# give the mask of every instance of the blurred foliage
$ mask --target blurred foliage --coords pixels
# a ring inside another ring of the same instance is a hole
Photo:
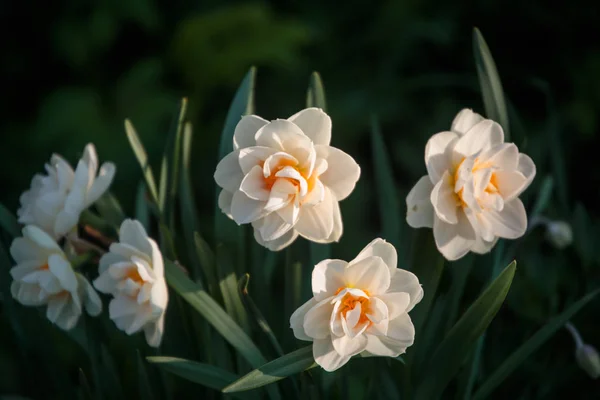
[[[119,198],[127,214],[132,216],[140,173],[124,133],[123,119],[130,118],[139,132],[156,171],[180,97],[190,96],[189,112],[195,133],[190,171],[203,235],[211,239],[214,204],[213,176],[220,132],[235,88],[251,64],[258,67],[256,112],[266,118],[286,117],[304,106],[307,80],[313,70],[320,71],[326,88],[328,110],[334,121],[333,143],[355,157],[364,171],[354,193],[341,204],[346,230],[342,244],[333,245],[333,257],[349,259],[382,230],[371,154],[370,115],[376,113],[393,166],[401,212],[409,189],[424,172],[423,147],[430,134],[447,129],[453,117],[463,106],[484,112],[471,50],[471,27],[479,26],[493,54],[507,98],[512,140],[536,161],[538,177],[523,199],[530,211],[546,176],[553,176],[555,184],[543,216],[569,222],[573,226],[574,244],[559,252],[544,239],[544,225],[539,225],[513,249],[519,264],[508,299],[489,329],[480,366],[482,375],[493,369],[547,320],[600,284],[600,174],[596,174],[600,141],[600,44],[596,39],[600,4],[577,0],[551,7],[541,2],[473,1],[452,4],[426,0],[329,3],[314,0],[289,2],[189,1],[158,2],[151,0],[60,0],[52,2],[3,2],[0,6],[0,21],[5,28],[20,24],[4,37],[0,66],[3,94],[0,106],[2,203],[16,211],[19,196],[53,151],[75,161],[87,142],[95,142],[101,160],[113,160],[119,168],[112,190]],[[77,369],[85,359],[82,349],[31,310],[16,306],[19,313],[31,315],[35,322],[16,333],[0,329],[0,394],[21,394],[37,398],[71,398],[67,382],[85,386]],[[582,398],[597,398],[597,387],[575,363],[573,341],[561,331],[499,387],[493,398],[545,399],[580,393]],[[127,365],[118,365],[120,373],[132,377],[124,391],[134,397],[137,392],[137,354],[131,341],[115,331],[111,351],[126,354]],[[465,297],[459,306],[461,313],[480,292],[490,273],[493,259],[491,255],[480,258],[489,268],[473,268],[465,283]],[[587,342],[600,348],[597,300],[573,320]],[[45,338],[26,354],[19,354],[21,334]],[[356,393],[366,393],[354,377],[362,365],[350,366],[343,381],[351,381]],[[457,277],[447,269],[439,284],[442,295],[451,288]],[[45,351],[58,358],[57,365],[78,366],[67,370],[40,363]],[[172,311],[173,337],[183,328]],[[169,347],[169,355],[194,358]],[[104,350],[101,365],[112,368]],[[6,326],[6,309],[2,308],[2,326]],[[159,371],[148,366],[151,379]],[[189,384],[191,392],[200,387]]]

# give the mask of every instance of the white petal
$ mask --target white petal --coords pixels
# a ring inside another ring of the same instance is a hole
[[[295,123],[304,133],[307,136],[316,144],[325,145],[329,145],[331,138],[331,133],[332,125],[331,118],[322,110],[318,108],[307,108],[291,116],[288,120]]]
[[[387,293],[396,293],[401,292],[408,293],[410,297],[410,301],[405,312],[411,311],[414,306],[421,301],[424,293],[422,288],[416,275],[409,271],[397,268],[391,277],[391,283]],[[394,311],[390,311],[390,315],[394,314]],[[390,318],[394,318],[395,316],[390,316]]]
[[[116,261],[110,264],[118,262],[127,261],[131,261],[131,258],[134,256],[151,262],[151,254],[147,254],[129,244],[114,242],[109,246],[109,251],[117,256],[122,257],[122,261]]]
[[[220,193],[218,199],[218,205],[222,212],[230,218],[232,219],[231,212],[231,205],[233,197],[233,194],[223,189]]]
[[[38,246],[45,250],[58,252],[62,253],[61,249],[54,239],[45,232],[39,228],[33,225],[29,225],[24,227],[22,231],[24,237],[30,240]]]
[[[297,191],[296,187],[293,183],[286,179],[277,179],[271,189],[265,208],[265,212],[271,212],[279,210],[288,206],[297,206],[290,195],[295,195]],[[293,217],[295,222],[297,215]],[[292,209],[287,211],[293,211]]]
[[[320,203],[311,207],[301,207],[297,222],[294,228],[300,235],[310,240],[321,243],[327,243],[332,235],[334,224],[334,209],[332,196],[329,189],[325,187],[325,193],[324,200]]]
[[[126,334],[130,335],[137,332],[142,329],[143,326],[150,321],[151,321],[152,315],[150,307],[146,306],[142,306],[137,312],[133,321],[129,327],[125,330]]]
[[[258,229],[254,229],[254,237],[257,242],[261,245],[272,251],[279,251],[283,249],[292,243],[298,238],[298,234],[293,228],[279,238],[271,241],[265,242],[262,238]]]
[[[292,225],[283,220],[278,214],[274,212],[265,216],[262,220],[262,224],[260,228],[260,232],[262,237],[264,241],[269,241],[274,240],[279,238],[291,229]]]
[[[248,116],[243,116],[236,126],[234,131],[233,142],[234,149],[236,150],[249,147],[256,145],[255,135],[259,129],[269,122],[260,117],[255,115],[246,115]]]
[[[134,300],[129,297],[123,296],[116,296],[109,304],[109,316],[112,320],[126,316],[131,316],[135,314],[140,306]]]
[[[329,372],[337,370],[349,361],[350,357],[348,356],[343,356],[339,355],[333,346],[331,338],[329,337],[319,340],[315,340],[313,346],[313,356],[316,362],[324,369]]]
[[[300,208],[295,202],[289,201],[285,206],[281,208],[276,211],[279,216],[288,224],[295,225],[297,221],[299,216]]]
[[[519,153],[517,147],[512,143],[502,143],[494,146],[484,152],[478,157],[478,161],[503,170],[515,170],[518,165],[518,161]]]
[[[18,263],[26,261],[38,261],[39,266],[45,263],[47,256],[46,250],[38,246],[34,242],[27,238],[19,237],[14,239],[11,245],[10,249],[10,253],[13,259]]]
[[[298,147],[308,147],[311,141],[297,125],[287,120],[278,119],[270,122],[261,128],[260,128],[255,137],[257,145],[271,148],[283,151]]]
[[[139,221],[131,219],[126,219],[121,224],[119,232],[119,239],[121,244],[129,245],[144,254],[145,258],[150,258],[152,254],[152,248],[150,244],[149,239],[144,227]]]
[[[325,188],[322,182],[317,178],[310,178],[308,186],[308,192],[306,196],[302,200],[302,204],[308,206],[314,205],[318,204],[324,200],[325,194]],[[311,189],[310,181],[314,182]],[[337,200],[334,201],[337,203]]]
[[[472,248],[471,249],[472,252],[479,254],[485,254],[490,252],[497,242],[499,238],[495,237],[493,241],[489,242],[485,241],[479,236],[478,236],[476,241]]]
[[[252,169],[248,174],[246,174],[241,183],[239,189],[250,198],[254,200],[262,201],[266,201],[269,199],[270,191],[267,187],[263,174],[263,170],[260,166],[256,165]]]
[[[234,220],[238,225],[252,222],[260,218],[264,215],[264,207],[267,202],[251,199],[248,197],[241,191],[236,191],[233,196],[231,208],[231,213]]]
[[[10,274],[13,280],[22,280],[26,276],[40,269],[47,261],[24,261],[10,269]]]
[[[291,166],[296,167],[298,164],[298,160],[291,155],[285,152],[276,152],[267,158],[264,163],[263,169],[264,177],[269,177],[276,173],[285,166]]]
[[[497,188],[505,203],[508,202],[517,197],[524,191],[528,184],[527,179],[521,172],[515,171],[507,171],[501,170],[494,173],[494,184]]]
[[[518,169],[527,179],[527,183],[525,188],[529,186],[536,174],[536,167],[531,158],[525,154],[519,154],[518,159]]]
[[[247,174],[254,167],[258,165],[262,166],[265,161],[272,155],[278,151],[271,148],[260,146],[254,146],[239,150],[238,162],[243,175]]]
[[[333,338],[332,342],[333,346],[337,353],[343,356],[351,357],[361,352],[366,349],[367,343],[367,339],[365,335],[360,335],[353,338],[349,338],[348,336],[345,336]]]
[[[406,351],[406,347],[403,342],[394,340],[383,336],[378,336],[370,334],[366,335],[367,340],[367,344],[365,349],[369,354],[368,355],[396,357],[402,354]]]
[[[331,235],[326,239],[327,243],[334,242],[338,242],[343,234],[343,225],[341,216],[341,212],[339,202],[331,196],[332,205],[333,209],[333,229]]]
[[[164,266],[162,254],[157,244],[153,239],[149,239],[149,242],[152,248],[152,263],[151,265],[154,277],[158,279],[164,277]]]
[[[387,293],[378,295],[377,298],[385,304],[387,312],[385,316],[386,319],[394,319],[403,313],[408,312],[408,308],[411,302],[409,293],[405,292],[397,292],[395,293]],[[371,320],[376,323],[379,323],[379,321]]]
[[[151,305],[153,317],[155,317],[160,314],[164,312],[167,308],[169,296],[168,295],[168,290],[165,279],[160,279],[152,285],[151,296],[149,303]]]
[[[388,319],[389,320],[390,308],[394,306],[398,307],[402,307],[403,303],[395,304],[391,301],[404,301],[404,309],[406,309],[406,305],[408,305],[409,299],[409,294],[403,293],[405,300],[398,298],[391,298],[388,294],[379,295],[376,297],[371,297],[369,303],[369,307],[366,311],[366,314],[370,321],[371,321],[375,324],[379,324]],[[390,307],[387,305],[386,301],[390,301]]]
[[[330,335],[329,324],[334,306],[331,302],[331,298],[327,298],[316,304],[316,305],[306,312],[303,325],[306,335],[315,339],[322,339]]]
[[[346,286],[351,287],[355,287],[364,291],[368,292],[371,296],[385,293],[389,287],[391,281],[389,268],[381,258],[377,256],[369,256],[355,263],[350,263],[344,271],[345,274]]]
[[[116,282],[107,271],[100,274],[93,282],[94,287],[99,291],[103,293],[110,294],[114,292],[116,288]]]
[[[83,160],[87,166],[89,170],[92,177],[96,174],[98,167],[98,160],[97,153],[95,147],[93,143],[88,143],[84,149]]]
[[[76,325],[79,318],[81,314],[81,309],[77,308],[74,302],[68,302],[66,306],[65,306],[55,322],[57,326],[64,330],[68,330],[72,329]]]
[[[77,274],[76,273],[79,285],[82,289],[83,301],[84,306],[88,314],[92,316],[96,316],[100,314],[102,310],[102,303],[100,298],[97,293],[87,279],[80,274]]]
[[[411,190],[406,198],[406,205],[407,209],[406,220],[409,225],[414,228],[420,228],[422,227],[433,228],[433,207],[431,203],[431,194],[433,187],[433,185],[428,175],[424,175],[419,180]]]
[[[351,156],[340,150],[330,146],[319,145],[315,146],[318,158],[322,158],[326,160],[328,165],[327,169],[319,178],[324,185],[330,189],[338,201],[345,199],[353,190],[360,176],[361,171],[359,166]]]
[[[99,198],[103,195],[110,186],[112,182],[116,172],[116,167],[113,163],[107,162],[102,165],[100,169],[99,175],[95,178],[94,182],[91,187],[87,193],[86,197],[85,206],[88,207],[92,204]]]
[[[433,135],[427,142],[425,150],[425,162],[430,180],[435,185],[441,178],[444,172],[452,168],[450,153],[451,148],[454,146],[454,142],[458,139],[459,135],[455,132],[445,131]]]
[[[290,318],[290,326],[292,329],[295,337],[300,340],[310,341],[314,340],[309,336],[307,335],[304,329],[304,319],[307,312],[318,303],[317,302],[316,298],[312,298],[294,311]]]
[[[348,263],[342,260],[330,259],[322,261],[315,266],[312,273],[312,279],[311,284],[314,297],[318,302],[334,295],[338,289],[346,286],[345,283],[344,272]]]
[[[414,326],[409,315],[407,314],[402,314],[395,319],[391,319],[388,326],[388,333],[387,337],[394,340],[402,343],[406,347],[413,345],[415,333]]]
[[[299,171],[292,167],[284,167],[275,174],[276,177],[289,179],[295,181],[299,186],[299,194],[301,197],[305,196],[308,190],[308,185],[305,179],[299,172]]]
[[[244,175],[240,166],[240,160],[241,155],[239,150],[238,150],[226,155],[217,165],[214,175],[215,182],[222,188],[227,190],[230,192],[234,192],[238,190],[243,179]]]
[[[356,262],[371,256],[377,256],[381,258],[391,271],[395,270],[397,265],[397,254],[396,250],[393,245],[380,238],[376,238],[365,247],[351,263],[356,263]]]
[[[505,204],[503,209],[499,212],[494,210],[487,210],[484,217],[492,224],[492,229],[495,235],[503,238],[514,239],[521,237],[525,232],[527,228],[527,217],[525,209],[521,200],[517,198]]]
[[[486,119],[478,123],[463,135],[457,142],[454,148],[454,153],[460,154],[464,157],[470,156],[480,151],[484,151],[504,142],[504,135],[501,126],[497,123],[491,120]]]
[[[65,235],[73,229],[78,223],[80,215],[80,210],[76,209],[71,209],[67,210],[63,210],[57,214],[54,225],[53,230],[56,236],[61,236]]]
[[[53,323],[55,324],[63,310],[70,300],[70,296],[66,295],[59,295],[61,296],[56,296],[50,299],[46,311],[46,318]]]
[[[349,329],[351,330],[355,328],[358,323],[359,320],[362,313],[362,308],[361,303],[356,303],[354,309],[350,310],[345,313],[345,318],[343,315],[342,318],[346,322],[345,326]]]
[[[480,114],[474,112],[470,109],[462,109],[456,116],[453,121],[451,126],[451,130],[460,134],[464,134],[474,126],[478,123],[484,119]]]
[[[48,266],[50,271],[59,281],[62,287],[69,292],[73,292],[77,291],[78,283],[74,272],[72,268],[70,263],[62,256],[57,254],[52,254],[48,259]]]
[[[434,218],[434,225],[433,229],[436,245],[439,251],[443,254],[445,258],[451,261],[457,260],[467,254],[474,243],[476,236],[474,231],[463,211],[459,212],[457,224],[448,224],[438,218]]]
[[[165,315],[163,314],[157,321],[149,323],[144,327],[144,332],[146,340],[149,346],[154,347],[159,347],[162,340],[163,333],[164,329],[164,325]]]
[[[430,199],[436,215],[441,220],[449,224],[454,224],[458,223],[457,208],[458,210],[457,198],[454,191],[453,180],[447,170],[434,187],[431,193]]]

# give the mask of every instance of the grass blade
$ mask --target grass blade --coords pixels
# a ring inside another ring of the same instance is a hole
[[[110,192],[107,192],[99,198],[94,205],[101,217],[105,219],[105,221],[109,223],[114,227],[118,229],[123,221],[126,217],[124,213],[120,203],[116,197]]]
[[[4,205],[0,203],[0,225],[7,233],[13,237],[17,237],[21,235],[21,229],[17,219]]]
[[[125,123],[125,128],[127,137],[142,170],[148,189],[153,200],[158,205],[158,194],[156,184],[152,170],[150,166],[146,151],[135,129],[130,121],[126,118]]]
[[[562,313],[554,318],[538,331],[527,341],[523,344],[504,361],[489,377],[481,386],[474,396],[474,400],[486,399],[498,385],[504,381],[509,375],[527,359],[553,335],[558,330],[582,308],[599,294],[600,290],[595,290],[579,300]]]
[[[415,399],[422,400],[439,398],[447,385],[459,369],[475,342],[487,328],[503,303],[510,288],[516,269],[516,262],[513,261],[488,287],[482,294],[468,309],[443,340],[427,364],[426,371],[417,389]]]
[[[500,78],[494,61],[490,51],[479,29],[474,28],[473,37],[473,48],[477,71],[481,88],[483,99],[487,117],[499,123],[503,128],[505,135],[505,141],[510,141],[510,130],[507,110]]]
[[[375,185],[379,202],[380,220],[383,237],[397,248],[401,248],[400,227],[400,222],[402,219],[400,215],[400,206],[394,178],[392,173],[393,169],[388,154],[381,132],[380,126],[376,117],[372,117],[371,128],[372,153],[374,164]]]
[[[138,383],[140,399],[153,400],[154,398],[153,391],[154,393],[153,387],[147,373],[145,365],[139,351],[137,351],[137,360],[136,358],[138,377]]]
[[[135,217],[143,226],[148,232],[150,228],[150,212],[147,201],[146,196],[146,186],[142,180],[138,185],[136,196],[135,205]]]
[[[233,382],[238,378],[235,374],[217,367],[207,364],[197,362],[180,358],[172,357],[153,356],[145,358],[147,361],[164,370],[196,383],[218,390],[222,389]]]
[[[298,373],[316,366],[312,353],[312,345],[309,345],[270,362],[252,371],[223,389],[223,393],[229,393],[243,391],[257,388],[277,381],[294,374]]]

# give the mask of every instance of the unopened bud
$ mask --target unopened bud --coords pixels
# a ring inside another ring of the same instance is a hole
[[[583,344],[577,348],[576,353],[576,358],[579,365],[592,379],[597,379],[600,375],[600,357],[598,353],[594,347],[586,344]]]
[[[546,225],[546,236],[547,240],[551,242],[556,248],[561,249],[565,248],[571,244],[573,239],[573,235],[571,227],[567,222],[563,221],[549,221]]]

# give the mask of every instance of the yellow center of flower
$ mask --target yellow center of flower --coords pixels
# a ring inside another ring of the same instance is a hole
[[[49,266],[47,262],[46,264],[43,265],[38,269],[43,270],[49,270]]]
[[[350,293],[346,293],[341,300],[340,314],[345,318],[346,318],[347,313],[355,308],[359,302],[361,306],[361,313],[357,323],[357,325],[361,325],[365,323],[372,325],[372,323],[366,315],[369,311],[370,307],[370,302],[369,298],[365,297],[355,296]],[[338,294],[347,287],[339,287],[335,293],[336,296]],[[370,296],[367,290],[362,291],[368,296]]]
[[[145,282],[143,278],[142,278],[137,270],[137,268],[131,268],[126,274],[124,277],[126,279],[130,279],[134,282],[138,284],[143,285]]]
[[[270,191],[275,183],[278,179],[285,179],[294,185],[298,191],[300,188],[300,184],[297,180],[285,177],[283,178],[277,177],[276,174],[284,168],[287,167],[291,167],[298,171],[302,177],[306,180],[307,184],[308,194],[314,188],[317,176],[314,174],[308,178],[308,169],[298,167],[298,163],[286,158],[281,158],[277,165],[271,168],[271,172],[269,176],[264,178],[265,188]],[[264,161],[260,161],[259,165],[262,169],[264,166]]]
[[[498,193],[498,189],[497,178],[495,172],[492,172],[489,182],[484,191],[490,194]],[[493,165],[489,162],[479,162],[479,158],[476,158],[471,173],[475,173],[479,170],[486,168],[489,168]],[[457,192],[455,194],[457,205],[464,208],[468,206],[463,199],[464,186]],[[460,169],[466,158],[463,158],[457,166],[453,175],[450,183],[454,189],[455,182],[459,180],[459,173]]]

